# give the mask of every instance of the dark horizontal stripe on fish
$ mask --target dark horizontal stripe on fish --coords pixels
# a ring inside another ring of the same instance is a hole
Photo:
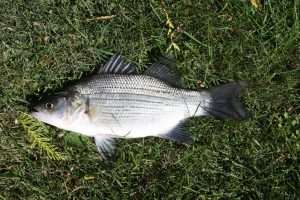
[[[142,114],[148,115],[159,114],[163,112],[173,112],[173,108],[177,108],[179,106],[177,105],[166,106],[164,105],[154,105],[150,107],[135,108],[129,107],[126,105],[122,106],[106,105],[100,105],[98,108],[99,115],[104,115],[102,114],[108,115],[106,114],[112,115],[112,113],[114,113],[118,115],[126,116],[139,115],[144,115]]]
[[[154,110],[161,110],[161,108],[159,108],[156,106],[152,107],[154,106],[139,106],[131,105],[127,105],[125,109],[124,106],[125,105],[113,105],[115,104],[110,105],[112,103],[107,104],[102,104],[100,105],[108,109],[111,108],[116,109],[120,108],[119,109],[124,111],[136,109]]]
[[[102,111],[98,114],[105,115],[115,117],[125,117],[125,118],[129,116],[138,116],[149,115],[154,116],[152,115],[156,113],[154,112],[155,113],[152,112],[130,112],[122,113],[114,114],[110,111]]]
[[[139,102],[147,104],[153,104],[155,106],[160,106],[158,105],[172,107],[183,105],[180,103],[175,101],[172,103],[168,103],[165,101],[159,101],[161,102],[148,100],[130,99],[126,99],[106,98],[97,98],[95,99],[100,99],[104,101],[111,101],[104,105],[103,102],[99,104],[100,107],[105,106],[109,104],[112,104],[109,106],[113,107],[113,106],[118,104],[121,106],[125,107],[129,105],[127,104],[130,102]],[[116,101],[116,103],[113,103],[113,101]],[[119,102],[124,102],[122,103],[117,103]],[[122,105],[119,104],[124,104]]]
[[[131,88],[131,86],[141,86],[147,85],[147,87],[158,88],[156,89],[161,89],[172,88],[163,82],[152,77],[145,76],[141,75],[132,75],[128,76],[124,75],[114,75],[108,74],[110,75],[102,75],[91,81],[90,85],[92,86],[96,86],[98,85],[103,86],[106,88],[112,88],[109,86],[114,86],[112,87],[119,86],[126,86],[127,88]]]
[[[143,82],[138,82],[136,81],[132,83],[133,82],[119,81],[121,82],[111,81],[101,81],[97,84],[93,84],[90,86],[96,87],[94,86],[101,88],[110,88],[108,89],[116,88],[120,88],[137,89],[145,89],[149,88],[154,89],[164,89],[164,90],[168,89],[172,89],[174,88],[169,87],[164,84],[159,83],[159,84],[156,83],[152,84],[148,84],[151,82],[147,82],[144,84],[140,84]]]
[[[158,88],[156,89],[155,87],[154,89],[147,87],[131,87],[125,86],[127,87],[122,86],[118,87],[114,86],[110,86],[106,87],[107,86],[102,86],[100,87],[94,88],[88,90],[93,91],[92,93],[84,92],[83,90],[83,94],[87,94],[86,95],[90,94],[94,94],[109,93],[114,93],[112,94],[119,93],[124,93],[125,90],[130,91],[130,93],[131,94],[143,94],[147,93],[156,94],[167,94],[171,96],[176,96],[180,94],[176,92],[176,89],[173,89],[161,88],[165,90],[162,90]],[[125,93],[129,93],[129,92],[127,92]]]
[[[104,86],[104,87],[102,86],[98,88],[100,89],[104,89],[113,90],[117,89],[124,90],[124,89],[131,90],[139,90],[151,92],[158,92],[167,93],[171,93],[176,89],[171,88],[161,87],[134,87],[126,86],[126,87],[122,85],[118,86],[110,85],[112,86],[106,86],[108,87]]]
[[[157,96],[146,94],[133,93],[121,92],[116,93],[112,92],[108,92],[104,91],[106,92],[98,93],[96,94],[101,94],[97,96],[100,97],[98,96],[113,95],[117,94],[118,95],[122,95],[135,96],[136,99],[137,95],[139,97],[146,97],[148,100],[149,98],[162,99],[172,101],[178,101],[173,97],[167,97],[161,96]],[[89,98],[94,98],[91,94]],[[98,99],[102,99],[106,100],[104,98],[100,98]],[[130,100],[131,102],[131,99]]]

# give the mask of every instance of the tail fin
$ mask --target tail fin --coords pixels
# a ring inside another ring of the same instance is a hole
[[[244,119],[248,117],[248,114],[242,103],[240,102],[239,97],[242,89],[246,86],[246,82],[232,82],[234,83],[230,83],[217,87],[208,90],[209,93],[211,98],[211,102],[209,106],[205,108],[205,109],[208,114],[217,118],[224,119],[235,119],[240,120]]]

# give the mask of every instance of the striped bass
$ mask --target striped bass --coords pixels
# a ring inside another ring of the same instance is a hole
[[[89,77],[85,80],[80,81],[64,90],[34,106],[34,111],[30,114],[39,120],[59,128],[79,133],[87,136],[94,137],[97,148],[103,158],[113,155],[114,149],[114,142],[116,138],[138,138],[151,136],[169,139],[182,143],[190,144],[193,139],[183,130],[183,124],[185,120],[192,117],[209,116],[224,119],[243,119],[248,116],[239,98],[244,82],[234,82],[210,89],[200,90],[190,90],[182,88],[179,82],[179,78],[168,66],[172,64],[170,59],[165,57],[161,57],[146,70],[144,74],[137,74],[136,70],[134,65],[125,61],[120,55],[116,54],[110,58],[106,64],[102,66],[97,74]]]

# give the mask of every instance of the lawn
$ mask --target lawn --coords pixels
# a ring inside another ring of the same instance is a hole
[[[0,199],[264,199],[298,199],[300,195],[300,91],[300,20],[300,2],[296,0],[266,0],[257,8],[247,1],[229,0],[138,1],[118,0],[74,0],[70,1],[42,0],[27,1],[17,0],[1,0],[0,6]],[[54,160],[29,141],[27,132],[23,129],[18,119],[21,112],[30,112],[26,102],[30,96],[36,96],[54,90],[59,90],[66,82],[78,80],[87,75],[114,53],[119,52],[130,61],[136,64],[141,73],[149,61],[149,52],[154,49],[172,54],[176,57],[177,67],[186,88],[197,89],[206,88],[236,80],[246,80],[250,84],[242,97],[252,117],[244,121],[222,121],[209,118],[188,119],[185,128],[194,137],[194,144],[187,146],[156,138],[118,140],[115,159],[109,162],[102,162],[92,140],[49,126],[47,133],[42,133],[57,150],[67,155],[67,160]]]

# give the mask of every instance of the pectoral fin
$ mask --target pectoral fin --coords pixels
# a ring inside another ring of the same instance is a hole
[[[113,156],[115,149],[115,140],[112,138],[108,136],[96,136],[95,138],[94,136],[96,147],[97,145],[97,149],[101,156],[104,160],[108,158]]]

